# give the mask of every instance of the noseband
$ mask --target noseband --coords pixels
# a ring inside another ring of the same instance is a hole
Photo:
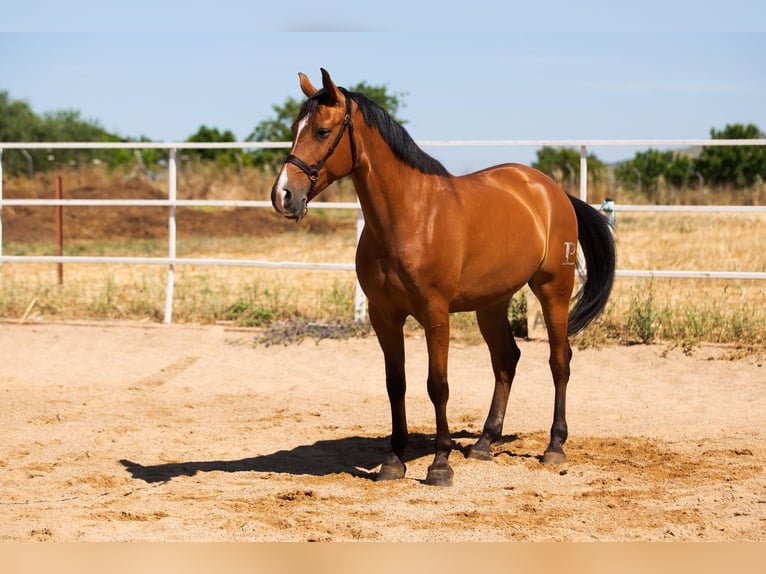
[[[356,148],[353,128],[353,124],[351,118],[351,99],[347,91],[342,88],[337,88],[345,95],[346,113],[343,122],[338,133],[322,159],[311,166],[293,154],[289,154],[285,160],[285,164],[290,163],[296,166],[305,173],[310,181],[310,186],[307,198],[307,203],[313,199],[317,194],[315,187],[319,176],[319,172],[333,153],[340,141],[346,129],[348,128],[352,160],[352,165],[349,174],[353,171],[356,163]]]

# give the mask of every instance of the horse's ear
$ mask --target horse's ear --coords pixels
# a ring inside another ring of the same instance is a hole
[[[332,80],[328,72],[323,68],[321,68],[323,87],[325,92],[329,100],[329,105],[334,105],[338,102],[340,93],[337,87]]]
[[[306,75],[302,73],[299,73],[300,87],[304,94],[309,98],[316,94],[317,90]]]

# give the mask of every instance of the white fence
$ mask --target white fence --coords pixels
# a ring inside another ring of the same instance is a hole
[[[0,266],[4,263],[88,263],[162,265],[168,267],[164,320],[165,324],[172,322],[175,267],[179,265],[256,267],[294,269],[354,270],[354,264],[341,262],[320,262],[316,263],[238,259],[179,258],[176,254],[176,220],[175,211],[177,207],[238,207],[271,208],[270,201],[210,200],[177,200],[177,150],[182,149],[241,149],[290,148],[290,142],[239,142],[235,143],[147,142],[64,142],[6,143],[0,142]],[[3,199],[2,160],[3,149],[164,149],[168,150],[168,199],[157,200],[15,199]],[[168,257],[10,256],[3,254],[2,219],[2,206],[57,206],[94,206],[115,207],[126,206],[167,207],[169,211],[168,222]],[[731,140],[715,139],[681,139],[677,140],[532,140],[418,141],[419,146],[428,147],[574,147],[580,149],[580,198],[587,202],[587,151],[589,147],[623,147],[766,146],[766,139]],[[676,270],[617,270],[617,277],[657,277],[766,280],[766,272],[728,272],[712,270],[680,271]],[[755,212],[766,213],[766,206],[646,206],[617,204],[614,211]],[[321,203],[322,209],[353,209],[357,211],[357,241],[363,227],[363,218],[358,203],[329,203]],[[366,301],[357,282],[354,303],[356,320],[364,319],[366,312]]]

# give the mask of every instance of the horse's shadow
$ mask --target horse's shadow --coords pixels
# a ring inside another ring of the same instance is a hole
[[[282,450],[269,454],[234,460],[189,461],[151,465],[145,465],[125,459],[119,461],[133,477],[148,483],[165,482],[180,476],[193,476],[200,472],[266,472],[285,474],[322,476],[341,473],[374,480],[376,467],[381,463],[389,449],[389,439],[385,437],[365,437],[354,436],[320,441],[308,445],[301,445],[289,450]],[[412,432],[405,456],[406,462],[434,453],[434,436]],[[454,438],[479,438],[475,434],[465,431],[452,434]],[[467,456],[467,448],[456,444],[455,449]],[[508,439],[515,440],[515,436]]]

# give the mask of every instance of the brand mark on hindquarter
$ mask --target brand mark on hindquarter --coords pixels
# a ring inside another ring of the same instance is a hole
[[[563,265],[575,265],[576,261],[576,243],[572,242],[564,242],[564,258]]]

